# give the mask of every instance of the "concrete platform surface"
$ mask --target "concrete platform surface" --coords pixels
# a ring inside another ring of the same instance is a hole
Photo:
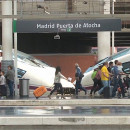
[[[10,99],[4,100],[0,100],[0,106],[57,106],[61,105],[65,106],[66,104],[66,106],[79,105],[130,105],[130,99],[83,99],[85,98],[79,99],[53,99],[43,98],[39,98],[38,100],[34,98],[27,98],[29,99],[25,98],[27,99],[17,99],[17,100],[15,99],[11,100],[13,99],[9,100]]]
[[[0,107],[0,125],[130,125],[130,106],[52,106],[47,106],[45,107],[41,106],[37,106],[33,107],[27,106],[29,107]]]

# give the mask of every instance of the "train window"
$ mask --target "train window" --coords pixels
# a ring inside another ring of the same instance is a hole
[[[97,68],[101,65],[103,65],[103,63],[108,62],[110,62],[112,60],[125,55],[128,54],[130,54],[130,48],[129,48],[127,49],[126,49],[110,57],[104,58],[106,59],[101,60],[95,65],[91,67],[90,67],[84,72],[86,73],[91,71]],[[126,67],[125,67],[124,71],[126,71],[126,73],[130,73],[130,64],[124,66],[128,66]]]
[[[39,66],[34,62],[33,61],[31,58],[24,58],[23,61],[24,61],[28,64],[33,66],[37,66],[35,67]]]
[[[108,61],[108,57],[98,62],[93,68],[94,69],[98,68],[99,66],[104,65],[102,64]]]
[[[89,67],[85,72],[86,73],[91,71],[92,69],[93,71],[93,67]]]
[[[35,58],[32,56],[19,51],[18,50],[18,55],[17,56],[19,61],[22,61],[27,63],[28,64],[35,66],[42,67],[46,66],[46,67],[50,66],[48,64]]]
[[[18,78],[22,78],[26,72],[26,71],[19,68],[17,68],[18,76]]]
[[[126,62],[121,65],[123,65],[123,69],[124,73],[129,74],[130,74],[130,62]]]
[[[99,61],[98,62],[97,64],[88,68],[85,72],[85,73],[90,72],[90,71],[95,69],[99,67],[100,65],[104,65],[102,64],[108,60],[108,57],[104,59]]]
[[[130,48],[122,51],[121,51],[118,53],[110,57],[109,60],[112,60],[125,55],[128,54],[130,54]]]
[[[51,66],[46,63],[46,62],[38,60],[39,59],[34,58],[33,61],[34,62],[39,66],[43,67],[45,66],[49,67],[47,66]]]
[[[95,69],[99,67],[101,65],[108,60],[108,57],[104,59],[99,61],[96,65],[93,66],[88,68],[85,72],[85,73],[90,72],[90,71]]]

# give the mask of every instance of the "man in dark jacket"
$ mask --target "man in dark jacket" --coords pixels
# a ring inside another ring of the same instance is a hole
[[[83,77],[83,75],[81,69],[77,63],[75,65],[76,72],[75,75],[76,83],[75,88],[76,86],[76,95],[78,95],[78,89],[80,89],[84,91],[86,96],[87,91],[83,86],[82,88],[81,81]]]
[[[110,74],[111,72],[112,74],[113,62],[109,62],[109,67],[107,68]]]
[[[8,66],[8,70],[5,76],[7,81],[7,84],[9,88],[10,92],[10,96],[12,99],[13,95],[14,87],[13,89],[14,83],[14,78],[15,74],[12,68],[12,66]]]

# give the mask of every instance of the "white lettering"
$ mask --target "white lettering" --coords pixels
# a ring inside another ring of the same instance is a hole
[[[62,29],[73,28],[73,24],[60,24],[58,23],[56,27],[61,29],[62,27]]]
[[[37,24],[37,29],[40,28],[55,28],[55,24],[50,24],[52,23],[48,24],[42,24],[44,25],[40,24]]]
[[[85,23],[83,24],[83,28],[100,28],[102,26],[100,24],[92,23],[93,24]]]
[[[81,24],[77,23],[76,25],[75,23],[75,28],[81,28]]]

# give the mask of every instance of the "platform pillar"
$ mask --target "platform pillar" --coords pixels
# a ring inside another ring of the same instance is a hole
[[[7,70],[8,65],[14,66],[13,62],[12,51],[13,42],[12,39],[13,41],[12,28],[12,18],[3,18],[2,21],[2,47],[3,55],[1,65],[2,68],[1,69],[6,72]],[[2,15],[12,15],[12,1],[2,1]]]
[[[98,32],[97,36],[98,38],[97,42],[98,50],[98,61],[110,56],[110,43],[112,42],[110,40],[111,36],[110,38],[111,33],[109,32]],[[104,14],[110,14],[110,0],[104,0]]]

